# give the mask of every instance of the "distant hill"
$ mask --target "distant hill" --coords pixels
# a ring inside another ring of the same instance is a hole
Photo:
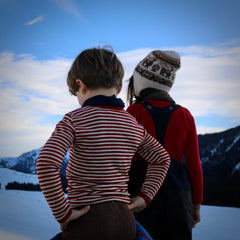
[[[240,207],[240,126],[230,129],[226,131],[218,133],[201,135],[198,136],[199,142],[199,148],[203,171],[204,179],[204,204],[211,205],[227,206]]]
[[[226,177],[234,175],[240,175],[240,126],[230,129],[226,131],[218,133],[208,134],[198,136],[199,144],[200,155],[203,169],[204,176],[209,177]]]
[[[32,151],[21,154],[19,157],[15,158],[0,158],[0,167],[5,168],[7,168],[22,172],[27,173],[31,173],[36,174],[36,162],[39,154],[41,150],[41,148],[37,149]],[[69,151],[64,158],[62,165],[61,173],[64,175],[66,175],[66,169],[68,161],[69,153]]]
[[[204,203],[211,205],[218,205],[235,206],[240,207],[240,134],[240,126],[221,132],[201,135],[198,135],[200,156],[201,159],[204,177]],[[41,148],[25,153],[16,158],[0,158],[0,167],[12,169],[26,173],[36,173],[36,161],[41,149]],[[63,160],[61,172],[62,176],[66,176],[66,169],[69,155],[69,151]]]

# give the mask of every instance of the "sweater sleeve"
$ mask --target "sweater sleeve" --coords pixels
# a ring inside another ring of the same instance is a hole
[[[143,140],[138,149],[137,153],[145,159],[148,163],[147,171],[145,181],[142,186],[141,193],[140,191],[139,196],[143,197],[147,203],[149,205],[152,200],[157,192],[160,188],[166,176],[170,163],[170,156],[160,143],[145,130],[145,135]]]
[[[37,173],[41,189],[52,211],[54,216],[59,223],[66,221],[71,214],[72,210],[65,197],[62,187],[60,176],[60,170],[62,161],[73,141],[74,137],[74,129],[72,125],[70,117],[66,114],[61,122],[58,123],[54,131],[49,139],[43,147],[38,157],[37,162]]]
[[[192,188],[192,200],[193,204],[198,204],[203,202],[203,178],[202,167],[201,165],[199,151],[198,140],[195,123],[195,122],[192,116],[189,121],[189,127],[190,125],[189,132],[186,147],[184,153],[185,160],[186,162],[186,166],[188,170]]]

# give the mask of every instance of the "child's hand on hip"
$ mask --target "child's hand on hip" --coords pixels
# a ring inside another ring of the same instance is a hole
[[[64,222],[60,224],[60,227],[62,231],[66,230],[67,228],[68,223],[74,220],[75,220],[80,217],[87,213],[90,209],[90,206],[85,206],[85,207],[79,210],[72,210],[72,213],[70,217]]]
[[[141,197],[139,196],[137,196],[131,199],[131,203],[128,205],[129,209],[136,213],[137,212],[139,212],[144,209],[147,205],[146,201]]]

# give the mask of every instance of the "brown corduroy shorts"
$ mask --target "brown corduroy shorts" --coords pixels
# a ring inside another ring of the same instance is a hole
[[[128,208],[127,204],[116,201],[107,202],[91,205],[91,208],[88,213],[87,213],[76,220],[70,222],[66,230],[62,234],[64,240],[103,240],[136,240],[136,223],[135,218],[132,212]]]

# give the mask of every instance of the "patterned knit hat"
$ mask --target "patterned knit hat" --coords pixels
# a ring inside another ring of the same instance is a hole
[[[139,96],[141,90],[148,88],[153,88],[158,90],[162,90],[166,92],[169,92],[175,80],[176,71],[180,68],[181,65],[180,60],[180,56],[177,52],[173,51],[167,51],[155,50],[146,56],[136,67],[133,74],[134,84],[134,92],[136,96]]]

